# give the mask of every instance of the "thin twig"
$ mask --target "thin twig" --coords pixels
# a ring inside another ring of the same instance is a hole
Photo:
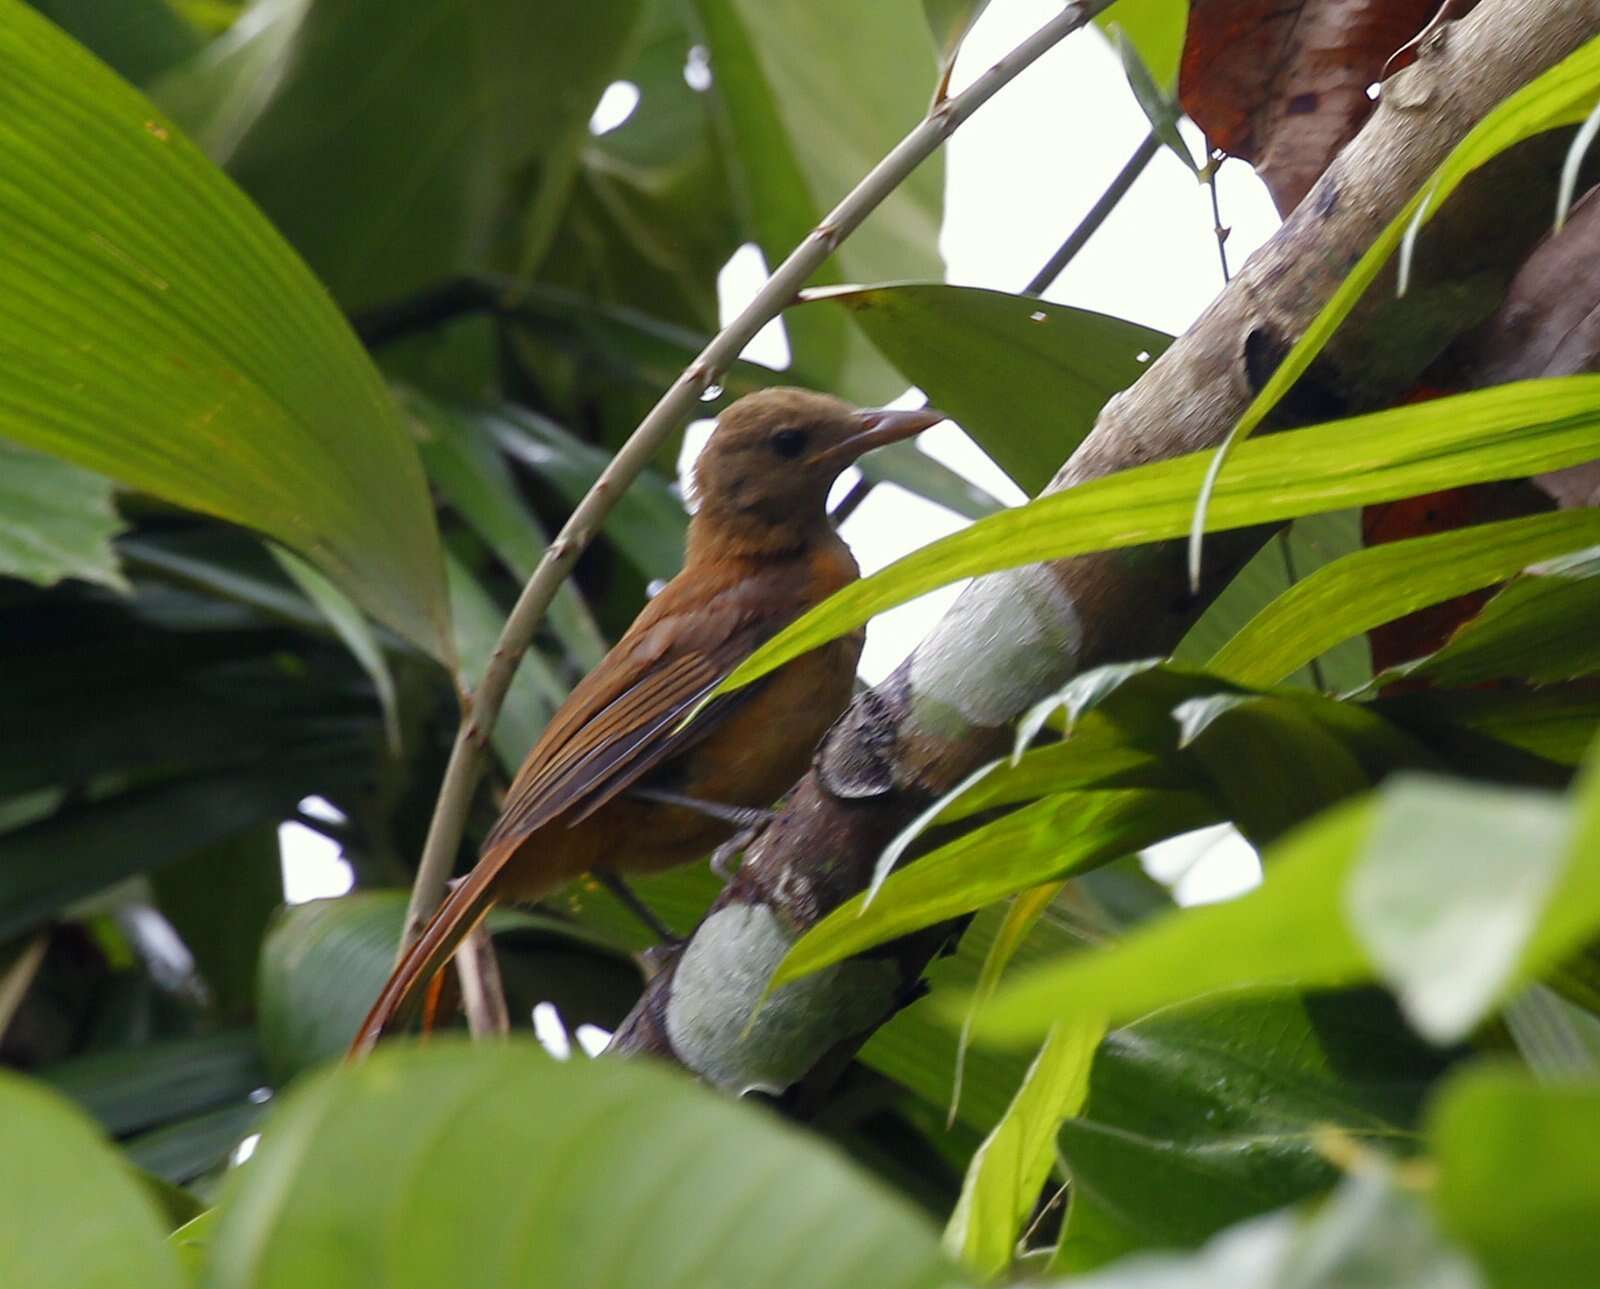
[[[1048,288],[1098,230],[1160,149],[1162,143],[1152,130],[1138,146],[1119,172],[1076,227],[1022,290],[1022,294],[1039,295]]]
[[[458,848],[492,728],[516,668],[555,593],[608,512],[673,431],[767,322],[792,302],[803,284],[874,209],[878,206],[979,107],[1047,51],[1108,6],[1113,0],[1076,0],[982,73],[963,93],[937,104],[800,243],[740,314],[717,335],[665,393],[618,452],[549,546],[509,615],[477,693],[470,698],[450,756],[411,895],[400,952],[411,946],[440,900]]]
[[[487,924],[481,923],[465,937],[455,962],[461,988],[462,1005],[467,1017],[469,1029],[475,1039],[488,1036],[505,1037],[510,1031],[510,1019],[500,970]]]
[[[39,969],[43,963],[50,943],[50,932],[42,929],[32,937],[0,976],[0,1039],[4,1035],[32,985]]]
[[[1223,280],[1225,286],[1232,280],[1225,245],[1230,232],[1222,223],[1219,194],[1217,184],[1217,175],[1224,158],[1219,154],[1214,153],[1206,172],[1205,183],[1209,190],[1213,216],[1214,230]]]

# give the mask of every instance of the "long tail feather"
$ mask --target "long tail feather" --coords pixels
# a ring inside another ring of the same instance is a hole
[[[422,934],[393,970],[347,1051],[347,1060],[361,1059],[386,1034],[412,1014],[419,992],[454,955],[464,937],[485,917],[495,900],[494,880],[503,865],[484,860],[453,889],[425,927]]]

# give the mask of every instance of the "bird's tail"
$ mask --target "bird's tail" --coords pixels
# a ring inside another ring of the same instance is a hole
[[[403,1021],[413,1012],[420,992],[456,952],[462,940],[483,921],[495,899],[494,880],[502,865],[482,861],[451,891],[424,928],[422,934],[395,966],[347,1051],[347,1061],[363,1058],[387,1032]]]

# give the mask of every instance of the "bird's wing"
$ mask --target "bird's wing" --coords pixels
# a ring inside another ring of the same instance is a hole
[[[559,710],[515,777],[500,817],[483,846],[487,858],[556,817],[570,812],[571,823],[589,815],[675,754],[702,740],[732,711],[758,691],[760,683],[714,699],[681,728],[684,718],[730,671],[786,620],[786,616],[743,611],[744,596],[726,596],[677,614],[659,613],[641,619]]]

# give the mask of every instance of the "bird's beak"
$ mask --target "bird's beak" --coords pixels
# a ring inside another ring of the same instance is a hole
[[[860,430],[810,458],[805,463],[812,466],[827,461],[851,462],[874,449],[909,438],[947,419],[946,414],[930,408],[908,410],[866,409],[855,414]]]

